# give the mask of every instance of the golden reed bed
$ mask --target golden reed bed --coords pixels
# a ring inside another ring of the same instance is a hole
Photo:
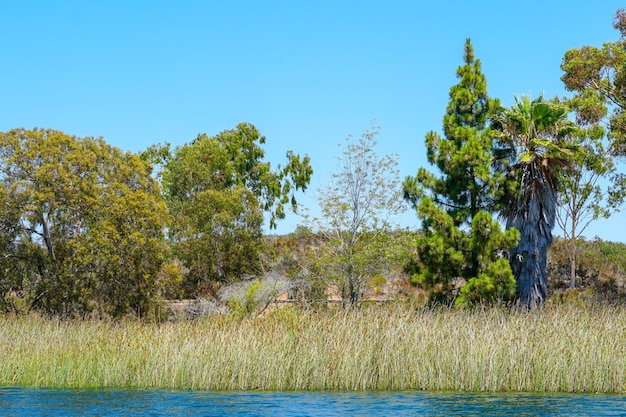
[[[502,309],[468,310],[416,310],[390,305],[351,311],[307,311],[289,308],[275,311],[263,316],[244,319],[221,315],[194,321],[154,324],[131,321],[118,322],[49,320],[36,317],[0,317],[0,386],[77,387],[125,387],[218,390],[429,390],[626,393],[626,309],[615,307],[552,307],[530,313],[517,313]]]

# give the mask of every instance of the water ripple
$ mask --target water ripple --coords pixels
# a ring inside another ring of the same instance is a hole
[[[626,416],[626,396],[550,394],[482,394],[415,392],[344,392],[340,393],[320,392],[223,392],[148,390],[72,390],[21,388],[0,388],[0,416],[30,417],[61,416],[124,416],[246,416],[250,417],[361,416],[375,417],[382,416],[595,416]]]

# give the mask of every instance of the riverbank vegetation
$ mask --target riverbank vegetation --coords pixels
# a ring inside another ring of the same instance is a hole
[[[115,387],[220,390],[429,390],[617,393],[626,394],[626,309],[611,306],[579,307],[569,304],[553,305],[528,313],[497,308],[479,309],[416,309],[407,305],[395,304],[348,310],[286,308],[273,310],[260,316],[243,318],[230,315],[216,315],[196,320],[157,324],[140,321],[68,321],[43,319],[35,316],[5,316],[0,318],[0,386],[65,387]]]
[[[339,159],[338,170],[318,189],[319,217],[302,216],[303,223],[290,239],[310,238],[295,258],[280,251],[264,231],[265,220],[274,229],[289,209],[304,211],[297,201],[311,183],[314,160],[286,149],[283,163],[272,166],[265,158],[266,137],[253,125],[245,122],[211,136],[204,133],[177,147],[158,143],[136,154],[110,146],[101,138],[80,138],[52,129],[14,129],[0,133],[0,312],[11,314],[35,313],[52,318],[160,318],[166,300],[203,299],[237,315],[258,313],[255,303],[266,307],[279,296],[311,305],[338,295],[344,309],[358,308],[388,282],[410,282],[416,291],[404,291],[402,302],[450,306],[516,306],[521,310],[542,309],[564,274],[559,262],[568,259],[570,293],[589,291],[591,281],[605,284],[591,288],[613,294],[609,301],[618,301],[625,289],[623,268],[605,280],[607,265],[596,265],[592,272],[581,265],[588,257],[580,234],[590,222],[618,211],[626,199],[626,178],[619,165],[626,153],[626,77],[622,63],[626,60],[626,11],[618,10],[613,23],[621,38],[597,48],[584,46],[564,53],[562,82],[573,97],[518,97],[509,109],[488,94],[487,77],[469,39],[465,41],[462,64],[456,71],[458,81],[450,89],[441,132],[432,130],[425,135],[426,155],[432,170],[418,166],[416,175],[400,180],[396,154],[379,156],[376,151],[378,126],[364,133],[357,142],[348,137]],[[554,227],[559,224],[568,242],[565,255],[549,259]],[[395,220],[409,206],[421,224],[419,230],[403,230]],[[619,253],[602,244],[613,265],[619,264]]]

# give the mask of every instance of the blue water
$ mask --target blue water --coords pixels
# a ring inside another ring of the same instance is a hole
[[[402,392],[398,393],[377,392],[369,393],[324,393],[314,392],[292,393],[268,393],[264,392],[224,393],[192,391],[142,390],[70,390],[15,388],[0,388],[0,416],[32,417],[39,416],[262,416],[280,417],[303,416],[536,416],[626,416],[626,396],[586,395],[487,394]]]

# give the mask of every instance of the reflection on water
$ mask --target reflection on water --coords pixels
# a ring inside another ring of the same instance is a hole
[[[307,416],[526,416],[626,416],[626,396],[588,395],[489,394],[403,392],[399,393],[376,392],[366,393],[327,393],[311,392],[289,393],[246,392],[224,393],[193,391],[139,390],[70,390],[15,388],[0,388],[0,416],[32,417],[37,416],[266,416],[276,417]]]

